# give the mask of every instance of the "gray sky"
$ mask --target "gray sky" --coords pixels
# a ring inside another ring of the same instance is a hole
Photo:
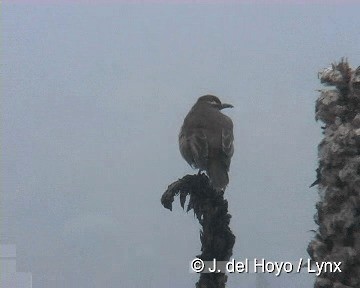
[[[235,149],[226,196],[232,216],[231,227],[237,238],[233,255],[237,259],[258,257],[276,261],[294,261],[306,256],[306,246],[313,235],[307,231],[316,228],[313,219],[317,197],[316,188],[308,189],[314,179],[317,162],[317,145],[321,138],[320,124],[314,121],[314,104],[320,84],[317,78],[317,71],[346,55],[353,67],[360,64],[360,34],[358,16],[360,5],[277,4],[63,4],[3,4],[3,144],[2,243],[17,244],[17,270],[33,272],[33,286],[41,288],[136,287],[192,287],[199,275],[189,273],[188,262],[200,252],[199,225],[191,213],[182,212],[177,198],[172,213],[161,206],[160,198],[168,184],[188,173],[195,173],[181,157],[178,149],[177,136],[184,117],[199,95],[211,93],[236,107],[226,112],[234,121]],[[246,276],[234,275],[229,277],[229,287],[237,287],[246,283]],[[272,278],[272,285],[284,285],[284,279]],[[311,276],[305,275],[302,283],[311,283]]]

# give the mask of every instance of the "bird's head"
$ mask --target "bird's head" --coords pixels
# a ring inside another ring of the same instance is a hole
[[[210,105],[215,108],[221,110],[225,108],[233,108],[233,105],[225,103],[221,103],[221,102],[218,97],[217,97],[213,95],[206,95],[199,97],[197,103],[202,104]]]

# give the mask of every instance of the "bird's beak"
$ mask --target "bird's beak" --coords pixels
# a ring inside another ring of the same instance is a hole
[[[230,104],[224,103],[222,103],[221,106],[220,110],[226,108],[233,108],[234,106]]]

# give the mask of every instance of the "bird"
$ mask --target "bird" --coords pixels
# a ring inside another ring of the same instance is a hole
[[[179,149],[182,156],[190,166],[195,169],[199,169],[199,175],[202,171],[206,171],[212,186],[216,191],[224,191],[229,182],[228,174],[232,157],[234,152],[234,145],[233,124],[232,119],[220,111],[225,108],[233,108],[233,105],[221,102],[218,97],[211,95],[205,95],[198,98],[197,102],[193,106],[185,118],[179,134]]]

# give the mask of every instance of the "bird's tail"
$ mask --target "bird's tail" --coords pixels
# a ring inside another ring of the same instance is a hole
[[[214,189],[219,190],[225,190],[225,189],[229,182],[228,173],[227,174],[227,169],[223,163],[214,161],[209,163],[208,172],[211,184],[212,185]]]

